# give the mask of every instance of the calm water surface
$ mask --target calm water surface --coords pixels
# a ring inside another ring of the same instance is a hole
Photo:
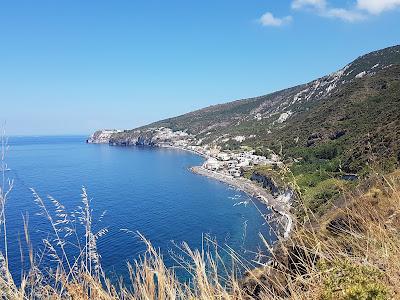
[[[102,257],[103,267],[109,272],[126,274],[126,261],[132,261],[145,251],[144,245],[137,237],[122,230],[138,231],[148,238],[165,255],[168,266],[175,264],[168,254],[170,249],[174,249],[173,241],[177,243],[185,241],[193,248],[200,248],[202,243],[202,235],[207,234],[216,239],[221,246],[228,245],[248,258],[253,258],[249,251],[256,251],[261,243],[257,235],[260,231],[271,239],[268,228],[259,212],[268,213],[265,207],[259,203],[253,204],[247,195],[219,182],[191,173],[188,168],[202,163],[203,159],[193,154],[177,150],[130,147],[128,148],[86,144],[85,137],[16,137],[9,140],[10,147],[7,160],[10,171],[5,174],[14,180],[14,187],[7,204],[7,211],[10,263],[13,273],[18,276],[21,271],[20,239],[22,247],[26,249],[23,236],[23,215],[29,215],[29,228],[34,248],[39,249],[48,229],[46,220],[41,216],[35,215],[39,212],[29,188],[33,188],[43,197],[50,195],[62,202],[70,212],[81,204],[80,194],[82,186],[86,187],[91,198],[95,221],[105,211],[107,212],[101,222],[94,222],[97,229],[107,227],[110,232],[99,240],[99,251]],[[250,203],[247,205],[235,205],[242,201]]]

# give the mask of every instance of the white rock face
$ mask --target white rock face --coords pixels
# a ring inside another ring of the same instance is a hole
[[[286,112],[285,112],[281,114],[277,121],[278,123],[282,123],[286,121],[293,113],[290,111]]]
[[[355,78],[361,78],[365,76],[367,74],[366,71],[364,71],[360,73],[355,76]]]
[[[262,119],[262,115],[259,113],[257,113],[254,117],[257,121],[261,121]]]
[[[241,143],[242,142],[246,139],[244,136],[237,136],[233,138],[234,140]]]
[[[304,90],[302,90],[296,94],[294,96],[290,103],[292,105],[297,102],[302,101],[302,102],[309,101],[314,97],[324,97],[328,95],[338,87],[339,83],[344,81],[342,79],[346,72],[350,67],[352,65],[347,65],[342,69],[336,72],[330,74],[312,82],[308,84]],[[352,72],[351,70],[347,75]]]
[[[111,136],[115,133],[121,132],[121,130],[111,130],[107,129],[105,130],[101,130],[97,131],[93,134],[91,136],[87,141],[89,143],[100,144],[104,144],[109,143]]]

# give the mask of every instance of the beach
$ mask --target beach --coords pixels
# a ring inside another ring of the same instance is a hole
[[[209,170],[201,166],[194,166],[190,168],[193,173],[211,178],[229,185],[244,192],[249,195],[256,198],[266,205],[282,217],[282,221],[280,222],[283,228],[283,238],[288,238],[293,226],[293,218],[290,213],[292,195],[290,191],[286,194],[282,194],[276,197],[273,196],[268,190],[248,179],[243,177],[234,177],[220,172]],[[168,148],[177,150],[186,151],[199,155],[206,159],[211,158],[204,153],[190,149],[185,147],[163,144],[157,146],[164,148]]]
[[[284,219],[282,223],[284,230],[283,237],[288,238],[291,230],[293,226],[293,220],[290,214],[290,205],[291,195],[281,195],[275,198],[267,190],[262,187],[255,184],[250,180],[242,177],[236,178],[218,172],[212,171],[206,169],[201,166],[194,166],[189,169],[194,173],[211,178],[227,184],[240,190],[248,194],[249,195],[258,199],[264,203],[274,211],[281,215]]]

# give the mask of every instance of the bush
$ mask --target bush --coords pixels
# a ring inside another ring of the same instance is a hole
[[[329,160],[333,159],[339,155],[340,151],[340,149],[336,143],[332,142],[328,142],[320,145],[316,147],[314,151],[315,155],[316,158]]]
[[[355,264],[348,261],[335,261],[332,263],[319,263],[319,267],[324,273],[324,287],[323,294],[321,298],[325,300],[370,300],[374,299],[379,300],[389,299],[389,294],[388,290],[382,281],[382,273],[377,269],[370,267]]]

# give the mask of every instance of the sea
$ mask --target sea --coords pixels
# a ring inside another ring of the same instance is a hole
[[[6,187],[9,179],[14,184],[8,196],[5,209],[9,266],[16,282],[29,267],[28,252],[29,247],[24,232],[24,223],[29,233],[29,241],[35,253],[35,260],[43,267],[53,259],[44,248],[44,240],[55,239],[48,218],[35,201],[32,189],[40,196],[53,220],[58,220],[54,198],[72,218],[82,205],[82,189],[86,188],[93,214],[93,232],[106,232],[97,241],[101,264],[106,273],[112,278],[127,277],[127,265],[145,254],[146,247],[140,235],[150,241],[163,257],[167,266],[176,268],[178,276],[186,279],[185,270],[180,270],[177,258],[183,256],[181,246],[184,241],[193,249],[217,249],[223,259],[228,259],[230,251],[235,251],[247,264],[257,266],[257,261],[269,253],[260,238],[261,233],[271,244],[276,238],[266,218],[272,212],[256,199],[223,183],[192,173],[189,167],[202,164],[204,158],[188,152],[174,149],[143,147],[120,147],[101,144],[86,144],[86,136],[33,136],[29,137],[9,137],[5,159],[9,170],[4,173]],[[67,253],[76,253],[76,246],[80,237],[69,236],[65,246]],[[0,250],[4,253],[3,229],[1,229]]]

